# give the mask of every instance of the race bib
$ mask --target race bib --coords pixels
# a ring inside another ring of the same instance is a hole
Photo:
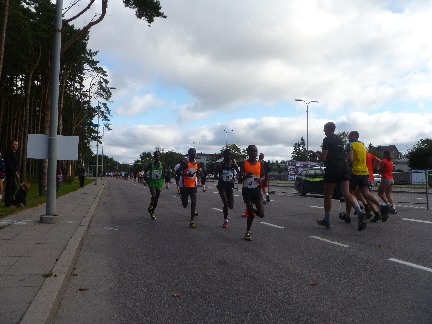
[[[243,187],[248,188],[254,188],[258,187],[259,183],[258,182],[258,178],[256,177],[249,177],[251,178],[246,178],[243,182]]]
[[[229,170],[223,170],[222,173],[222,181],[228,182],[232,182],[234,177],[234,172]]]
[[[152,173],[152,179],[161,179],[162,175],[162,171],[160,170],[153,170]]]
[[[195,178],[196,176],[196,169],[194,168],[188,168],[187,177],[191,178]]]

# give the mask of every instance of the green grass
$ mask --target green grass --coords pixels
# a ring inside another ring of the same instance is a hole
[[[39,196],[39,187],[38,183],[31,183],[27,198],[27,204],[25,208],[20,208],[13,206],[5,208],[3,199],[0,203],[0,219],[5,217],[22,211],[26,209],[30,209],[46,202],[46,196]],[[75,178],[71,181],[63,182],[60,188],[60,192],[57,192],[57,197],[73,192],[79,189],[79,182],[78,178]],[[86,178],[84,185],[87,185],[94,182],[94,179],[90,179]]]

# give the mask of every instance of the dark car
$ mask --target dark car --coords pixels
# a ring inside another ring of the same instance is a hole
[[[308,193],[313,194],[317,194],[324,195],[324,169],[319,167],[315,167],[313,168],[304,169],[300,174],[296,176],[295,181],[295,188],[301,196],[306,196]],[[336,186],[333,195],[333,199],[341,199],[342,195],[341,194],[338,186]]]

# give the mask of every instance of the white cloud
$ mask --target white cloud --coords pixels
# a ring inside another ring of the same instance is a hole
[[[107,18],[91,30],[90,47],[99,51],[109,69],[113,85],[117,87],[113,101],[122,103],[115,108],[112,121],[114,132],[107,139],[116,155],[136,158],[141,151],[152,151],[157,144],[169,149],[186,152],[191,143],[199,141],[198,150],[218,151],[225,143],[225,135],[219,129],[234,129],[227,139],[243,146],[253,143],[271,159],[290,159],[292,145],[306,135],[306,118],[304,103],[295,103],[294,98],[320,100],[319,104],[309,109],[309,148],[318,150],[323,138],[322,125],[329,120],[335,121],[339,131],[358,130],[365,144],[396,144],[401,151],[405,151],[419,139],[432,136],[431,124],[432,45],[427,32],[432,29],[432,2],[420,0],[415,1],[337,0],[274,0],[269,3],[255,0],[217,1],[166,0],[160,2],[168,19],[157,19],[149,29],[145,22],[136,20],[133,11],[125,8],[121,2],[111,1]],[[134,116],[128,125],[115,123],[116,115]],[[174,98],[169,96],[170,89],[181,89],[187,98]],[[157,123],[151,117],[156,106],[158,113]]]

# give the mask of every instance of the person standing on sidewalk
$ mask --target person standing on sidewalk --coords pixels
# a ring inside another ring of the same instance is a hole
[[[264,172],[262,164],[257,160],[258,154],[258,148],[254,145],[249,145],[247,148],[248,159],[241,162],[240,163],[239,183],[243,183],[242,193],[244,204],[245,202],[248,213],[246,232],[244,236],[244,240],[251,241],[252,237],[250,230],[256,213],[260,218],[264,218],[264,209],[260,184],[263,180],[264,176]],[[255,204],[255,209],[253,208]]]
[[[18,148],[18,141],[13,139],[10,143],[10,146],[4,155],[5,171],[6,180],[5,193],[4,204],[5,202],[5,207],[9,207],[14,205],[14,196],[17,189],[17,181],[19,181],[19,161],[17,152]]]
[[[0,200],[2,200],[3,196],[3,184],[5,177],[5,169],[4,160],[2,155],[0,152]]]
[[[80,188],[83,188],[84,187],[85,171],[84,167],[81,165],[80,164],[77,170],[80,186]]]
[[[356,198],[349,193],[349,183],[350,173],[347,161],[346,160],[343,141],[339,136],[335,134],[336,125],[332,122],[328,122],[324,126],[323,130],[326,136],[323,140],[322,151],[315,152],[316,156],[326,165],[324,176],[324,218],[321,220],[316,220],[318,224],[326,228],[330,228],[330,214],[332,207],[332,197],[335,186],[338,184],[342,195],[345,199],[346,203],[350,203],[354,208],[357,213],[359,219],[358,230],[361,231],[366,227],[366,223],[364,221],[364,214],[359,205]]]
[[[183,208],[187,208],[188,204],[188,199],[190,196],[191,202],[191,208],[189,228],[194,229],[198,226],[194,222],[194,217],[198,216],[198,213],[196,212],[197,194],[197,183],[198,163],[196,160],[196,149],[191,147],[188,151],[188,161],[182,161],[176,173],[181,176],[179,182],[182,181],[183,185],[179,183],[180,189],[181,200]]]
[[[228,228],[228,213],[229,209],[233,209],[234,205],[234,195],[233,191],[235,178],[235,174],[239,172],[239,168],[235,161],[232,157],[232,151],[228,148],[224,150],[223,157],[222,161],[216,165],[214,177],[218,182],[217,186],[223,205],[223,209],[224,221],[222,227],[224,228]]]
[[[156,150],[153,154],[153,162],[149,163],[146,167],[144,172],[145,176],[145,180],[149,187],[151,196],[151,200],[148,209],[150,215],[152,220],[156,219],[155,213],[154,213],[157,206],[161,191],[164,184],[164,179],[163,174],[166,168],[164,163],[160,162],[160,152]]]

